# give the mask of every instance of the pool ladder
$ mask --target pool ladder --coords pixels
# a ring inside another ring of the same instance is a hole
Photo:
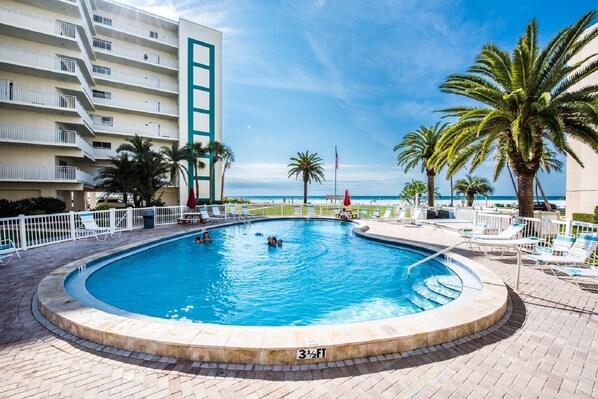
[[[442,250],[435,253],[419,261],[414,263],[407,268],[407,278],[409,278],[412,269],[434,258],[444,254],[449,251],[462,244],[467,242],[467,240],[463,240]]]

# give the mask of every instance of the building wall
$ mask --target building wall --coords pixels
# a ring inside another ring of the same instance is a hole
[[[583,143],[570,137],[569,142],[570,147],[578,156],[582,161],[585,167],[581,167],[571,156],[567,156],[566,177],[566,209],[567,217],[571,217],[573,213],[593,213],[596,206],[598,206],[598,180],[595,176],[598,166],[598,154],[593,151],[590,147]],[[594,39],[573,61],[581,60],[593,54],[598,54],[598,39]],[[598,72],[594,72],[589,78],[575,87],[586,86],[592,84],[598,84]],[[598,29],[598,24],[595,24],[591,29]]]
[[[93,11],[89,0],[70,3],[58,0],[20,1],[4,0],[0,5],[0,101],[0,197],[14,199],[40,194],[75,199],[78,205],[83,204],[84,193],[95,190],[88,178],[81,181],[56,181],[47,177],[41,178],[14,178],[15,168],[32,167],[51,169],[55,166],[75,167],[89,175],[97,175],[99,169],[110,165],[109,158],[122,143],[136,135],[151,139],[156,152],[177,142],[183,147],[189,140],[187,103],[193,101],[194,89],[189,90],[188,67],[188,40],[206,44],[213,51],[209,64],[211,82],[208,101],[197,105],[205,109],[211,119],[205,136],[191,138],[195,140],[222,140],[221,123],[221,33],[185,20],[179,23],[109,0],[95,0]],[[217,164],[215,178],[217,185],[211,189],[208,175],[209,167],[198,172],[199,198],[208,198],[210,189],[219,197],[221,169]],[[187,202],[188,187],[180,186],[168,189],[162,198],[170,205]],[[38,99],[45,96],[63,101],[70,96],[76,96],[78,108],[64,111],[64,104],[52,107]],[[76,31],[76,39],[69,36],[69,29]],[[63,28],[61,21],[75,26]],[[210,156],[205,159],[209,166]]]

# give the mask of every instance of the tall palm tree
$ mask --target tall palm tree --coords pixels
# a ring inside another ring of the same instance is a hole
[[[424,192],[426,192],[427,188],[426,184],[421,181],[412,179],[412,182],[405,183],[404,187],[402,191],[399,195],[400,199],[406,201],[410,204],[419,205],[419,199]]]
[[[437,166],[428,162],[436,150],[437,143],[449,124],[441,125],[439,121],[433,126],[428,127],[422,126],[415,131],[405,135],[401,143],[394,147],[394,151],[405,149],[397,155],[398,166],[405,166],[405,174],[411,169],[421,165],[421,172],[426,172],[427,178],[428,206],[434,206],[434,181],[437,170]]]
[[[577,85],[598,69],[598,58],[593,54],[581,59],[575,59],[585,46],[598,36],[598,28],[588,30],[597,12],[592,11],[558,33],[543,49],[537,45],[538,33],[536,20],[532,20],[511,55],[492,43],[484,45],[474,64],[467,73],[450,75],[440,87],[441,91],[466,97],[480,103],[480,106],[461,106],[443,110],[447,116],[458,117],[458,121],[448,129],[438,143],[440,149],[448,151],[449,160],[468,147],[478,144],[480,150],[474,157],[473,165],[482,163],[491,152],[492,143],[504,139],[509,163],[517,179],[519,211],[520,216],[533,216],[533,180],[540,167],[544,144],[550,142],[558,153],[567,153],[583,166],[578,156],[573,152],[566,139],[566,133],[586,144],[598,154],[598,85]]]
[[[188,173],[187,169],[183,164],[184,161],[192,162],[193,158],[189,147],[187,146],[180,147],[178,142],[173,142],[170,147],[163,146],[160,151],[164,161],[167,165],[168,171],[170,178],[167,186],[172,186],[176,177],[180,175],[183,179],[186,186],[187,182],[186,175]],[[160,199],[166,191],[166,186],[164,190],[158,199]]]
[[[191,162],[193,166],[195,185],[195,195],[199,198],[199,180],[197,179],[198,173],[198,169],[202,169],[206,166],[204,162],[199,159],[204,156],[205,156],[207,152],[207,148],[203,146],[202,142],[197,142],[188,144],[188,149],[190,153],[191,157]]]
[[[223,168],[221,180],[221,198],[223,198],[224,182],[226,170],[230,168],[231,167],[233,162],[235,162],[235,158],[234,154],[232,150],[228,145],[224,144],[224,150],[222,156]]]
[[[298,152],[296,157],[291,157],[291,162],[288,166],[290,169],[288,175],[288,179],[295,175],[296,179],[301,175],[304,185],[304,197],[303,204],[307,203],[307,185],[313,181],[320,183],[324,178],[324,172],[322,164],[322,160],[317,153],[309,154],[309,150],[304,153]]]
[[[457,194],[461,194],[466,196],[467,200],[467,206],[472,206],[474,201],[475,195],[483,195],[485,196],[494,192],[494,190],[490,183],[488,179],[481,177],[466,175],[465,179],[460,179],[456,181],[454,187]]]
[[[139,184],[136,174],[136,165],[126,152],[123,152],[114,157],[111,157],[111,165],[106,167],[100,168],[98,174],[95,187],[111,194],[117,194],[122,195],[124,204],[127,204],[129,196]]]
[[[212,161],[210,167],[210,194],[209,192],[210,203],[212,203],[214,199],[215,175],[215,169],[216,163],[222,159],[225,152],[225,146],[223,143],[216,141],[211,141],[207,147],[207,152],[211,154]]]

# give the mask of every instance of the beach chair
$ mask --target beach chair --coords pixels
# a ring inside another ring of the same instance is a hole
[[[414,207],[413,209],[412,207],[410,214],[408,218],[409,223],[417,226],[421,226],[421,223],[418,221],[423,218],[422,217],[423,209],[418,207]]]
[[[221,213],[218,205],[212,205],[211,207],[212,215],[214,218],[219,219],[226,219],[226,215]]]
[[[387,207],[383,215],[383,216],[380,217],[380,220],[387,221],[389,221],[391,217],[392,209],[391,207]]]
[[[395,215],[396,215],[393,223],[401,224],[406,222],[407,219],[406,214],[406,209],[405,209],[398,207]]]
[[[121,236],[121,232],[119,231],[112,233],[109,228],[105,227],[99,227],[96,222],[91,212],[86,212],[84,213],[80,213],[79,216],[82,225],[80,225],[78,229],[78,233],[83,236],[88,236],[92,235],[96,237],[97,240],[105,241],[110,233],[110,237],[117,238]]]
[[[307,215],[310,216],[316,216],[315,209],[315,205],[311,204],[308,205],[308,210]]]
[[[14,243],[11,239],[8,239],[0,241],[0,264],[8,263],[12,258],[12,256],[16,254],[18,258],[20,258],[19,249]]]
[[[536,254],[555,255],[564,255],[570,250],[573,245],[575,241],[575,237],[571,235],[567,235],[559,234],[554,239],[551,246],[538,246],[536,249]]]
[[[367,218],[368,216],[368,209],[366,208],[361,208],[359,211],[358,216],[361,218]]]
[[[251,214],[249,210],[249,208],[247,204],[243,204],[242,207],[241,211],[241,215],[245,218],[249,218],[257,216],[252,214]]]
[[[227,204],[225,207],[225,213],[227,217],[229,217],[233,218],[233,220],[239,217],[240,215],[237,211],[235,205],[233,204]]]
[[[466,231],[462,232],[461,236],[467,238],[471,238],[474,236],[483,236],[485,228],[487,224],[483,223],[479,222],[481,223],[476,223],[471,230],[472,231]]]
[[[563,266],[583,266],[592,253],[595,251],[598,245],[598,233],[581,233],[570,248],[564,255],[558,255],[546,253],[542,253],[525,255],[524,258],[535,261],[536,264],[560,265],[555,268],[566,274],[579,276],[583,272],[570,270],[571,268]]]
[[[294,205],[293,210],[293,215],[296,216],[302,216],[303,212],[302,211],[302,206],[300,205]]]
[[[200,208],[199,211],[200,214],[202,219],[207,223],[207,222],[214,221],[215,219],[215,218],[209,215],[207,209],[208,208]]]
[[[370,219],[376,219],[380,217],[380,210],[379,208],[375,208],[371,215],[370,214]]]
[[[503,239],[507,240],[512,239],[516,236],[521,233],[526,226],[526,223],[513,223],[504,230],[498,234],[487,235],[485,234],[470,234],[469,238],[481,239],[498,240]]]

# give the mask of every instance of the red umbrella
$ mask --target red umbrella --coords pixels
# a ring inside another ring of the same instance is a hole
[[[191,209],[194,209],[196,206],[196,200],[193,188],[190,188],[189,197],[187,203],[187,207]]]
[[[345,194],[343,203],[345,207],[346,206],[350,206],[351,204],[350,196],[349,195],[348,190],[345,190]]]

